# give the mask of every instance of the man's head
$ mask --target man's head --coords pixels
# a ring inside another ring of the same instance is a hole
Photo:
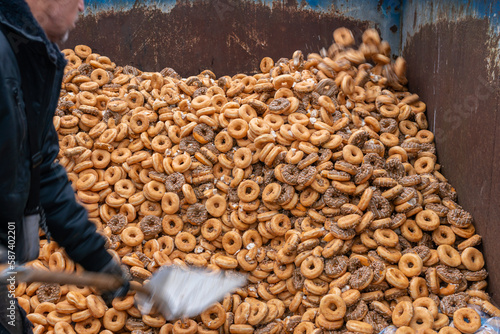
[[[78,18],[78,14],[84,10],[84,0],[26,0],[34,16],[40,25],[44,30],[49,39],[53,42],[62,42],[67,39],[69,31],[75,27],[75,24]]]

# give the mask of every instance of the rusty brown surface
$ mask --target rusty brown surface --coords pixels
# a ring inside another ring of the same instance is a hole
[[[299,48],[305,53],[316,52],[332,43],[332,31],[339,27],[345,26],[351,29],[359,42],[363,30],[368,27],[368,22],[356,21],[331,13],[299,9],[293,0],[289,5],[273,5],[272,9],[266,5],[251,1],[195,1],[191,3],[180,2],[169,12],[140,6],[127,11],[117,11],[101,12],[83,17],[62,48],[73,47],[78,44],[90,45],[96,53],[109,56],[118,64],[126,64],[133,65],[145,71],[158,71],[168,66],[173,68],[183,76],[195,75],[205,69],[211,69],[218,75],[231,75],[241,72],[251,73],[257,70],[261,59],[266,56],[272,57],[275,61],[282,57],[290,58],[293,52]]]
[[[483,236],[483,247],[490,276],[489,283],[489,290],[497,304],[500,304],[500,267],[500,253],[497,249],[500,244],[500,174],[500,118],[499,114],[500,90],[499,80],[491,77],[487,59],[490,55],[486,45],[498,43],[489,43],[493,37],[488,34],[488,20],[470,19],[454,22],[445,21],[423,27],[409,40],[403,52],[408,64],[409,91],[416,92],[427,105],[429,123],[436,136],[438,159],[442,166],[442,172],[457,190],[460,204],[473,214],[477,232]]]

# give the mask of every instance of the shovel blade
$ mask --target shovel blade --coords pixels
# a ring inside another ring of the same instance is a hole
[[[138,294],[138,302],[143,312],[147,313],[153,305],[160,311],[167,320],[172,320],[179,319],[183,317],[193,317],[198,315],[216,302],[222,300],[226,294],[242,286],[246,283],[246,276],[240,274],[228,272],[215,272],[204,269],[196,268],[182,268],[178,266],[167,266],[156,272],[147,284],[147,288],[151,291],[151,296],[146,296]]]

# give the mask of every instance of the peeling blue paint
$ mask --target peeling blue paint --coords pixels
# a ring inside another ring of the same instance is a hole
[[[435,23],[442,20],[455,21],[469,18],[488,19],[492,33],[500,35],[500,1],[482,0],[427,0],[423,1],[419,0],[403,0],[402,25],[401,45],[403,49],[406,44],[407,39],[415,34],[423,25]]]

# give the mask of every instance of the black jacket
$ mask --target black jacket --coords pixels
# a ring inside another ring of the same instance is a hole
[[[7,226],[8,222],[20,222],[24,213],[30,188],[31,168],[27,124],[27,120],[36,122],[38,129],[37,138],[42,155],[40,190],[40,203],[45,212],[47,227],[52,238],[65,248],[71,258],[88,270],[99,271],[111,258],[104,248],[104,239],[96,233],[95,225],[89,221],[85,210],[77,204],[65,170],[55,160],[59,151],[58,137],[52,122],[59,95],[64,68],[66,61],[56,44],[50,42],[32,14],[25,0],[0,0],[0,236],[0,242],[5,245]]]

